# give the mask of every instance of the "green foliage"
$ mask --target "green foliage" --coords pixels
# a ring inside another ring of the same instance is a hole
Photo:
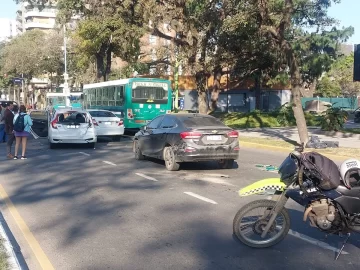
[[[343,127],[348,117],[348,113],[345,110],[331,106],[327,106],[328,108],[322,117],[321,122],[321,127],[323,130],[330,131],[340,131]]]
[[[227,125],[233,128],[262,128],[269,127],[267,128],[278,127],[291,127],[296,126],[296,121],[290,106],[285,106],[280,109],[274,112],[266,113],[256,110],[249,113],[212,113],[213,116],[217,117],[223,121]],[[319,126],[319,117],[308,113],[305,114],[306,121],[308,126]]]
[[[319,82],[318,82],[315,94],[319,95],[322,97],[336,97],[341,95],[341,88],[339,84],[336,80],[331,78],[327,75],[323,76]]]
[[[293,110],[292,109],[292,104],[287,103],[283,105],[277,110],[277,119],[278,123],[282,126],[289,126],[296,125],[296,123]]]
[[[360,91],[360,82],[353,82],[353,72],[354,54],[352,53],[347,56],[342,56],[335,61],[332,65],[330,70],[327,73],[320,81],[320,83],[317,88],[317,93],[322,96],[327,97],[341,96],[348,97],[355,97],[359,95]]]

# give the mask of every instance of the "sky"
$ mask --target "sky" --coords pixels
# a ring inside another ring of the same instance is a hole
[[[348,42],[350,44],[360,44],[360,21],[359,17],[360,5],[360,0],[342,0],[340,4],[334,4],[329,10],[329,15],[335,18],[340,21],[340,26],[342,27],[353,26],[355,29],[355,33]],[[0,0],[2,3],[0,11],[0,18],[4,18],[15,19],[17,7],[14,0]]]

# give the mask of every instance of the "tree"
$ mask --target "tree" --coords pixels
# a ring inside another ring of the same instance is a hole
[[[136,63],[140,52],[139,38],[144,34],[142,16],[142,7],[141,2],[126,0],[120,2],[113,0],[102,1],[97,2],[85,0],[58,0],[59,14],[59,22],[64,23],[70,21],[73,15],[79,15],[83,18],[79,23],[73,38],[77,41],[75,51],[79,56],[80,63],[78,64],[83,68],[88,67],[92,61],[96,63],[97,75],[98,80],[106,81],[111,71],[112,57],[118,57],[130,63]]]
[[[354,54],[352,53],[347,56],[343,56],[338,59],[332,64],[331,68],[321,79],[317,88],[316,93],[324,97],[332,97],[341,96],[356,99],[360,92],[360,82],[353,82],[353,70]]]
[[[335,0],[286,0],[282,1],[262,0],[256,0],[252,16],[256,16],[260,21],[260,31],[272,41],[275,48],[289,68],[289,74],[292,90],[292,101],[294,114],[296,121],[301,142],[306,144],[308,140],[308,135],[307,128],[301,101],[303,84],[302,69],[302,62],[304,55],[301,50],[297,50],[296,46],[306,43],[313,44],[317,42],[317,40],[325,37],[328,38],[333,34],[324,31],[324,28],[335,24],[335,21],[327,15],[327,10],[331,4],[339,1]],[[301,31],[301,29],[315,27],[315,31],[310,33]],[[344,41],[349,37],[340,35],[336,41],[339,42]]]
[[[24,93],[24,103],[27,103],[27,95],[26,91],[29,86],[31,79],[36,76],[40,76],[49,75],[51,78],[54,74],[58,76],[63,73],[63,69],[64,65],[63,60],[63,53],[61,48],[62,42],[62,34],[55,31],[50,32],[46,34],[42,31],[38,30],[31,30],[19,36],[7,43],[1,53],[1,70],[3,74],[13,74],[17,76],[26,78],[27,86]]]

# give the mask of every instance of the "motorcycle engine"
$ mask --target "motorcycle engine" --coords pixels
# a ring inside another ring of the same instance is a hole
[[[307,217],[308,216],[310,220],[310,225],[314,227],[318,227],[323,230],[327,230],[331,229],[332,226],[338,214],[337,214],[335,206],[329,201],[326,199],[322,199],[317,201],[312,202],[306,210],[304,216],[304,221],[306,221]]]

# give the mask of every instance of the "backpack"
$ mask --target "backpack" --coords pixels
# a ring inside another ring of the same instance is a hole
[[[317,181],[320,188],[324,190],[329,190],[337,188],[340,184],[340,180],[341,178],[339,170],[337,166],[333,161],[322,155],[318,153],[314,152],[306,152],[308,153],[303,153],[302,158],[302,164],[311,174]]]
[[[14,124],[14,131],[19,132],[23,132],[25,127],[25,121],[24,119],[26,114],[19,114],[19,115],[16,120]]]

